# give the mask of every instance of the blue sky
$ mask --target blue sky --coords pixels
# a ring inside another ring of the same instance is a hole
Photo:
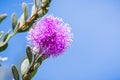
[[[51,58],[44,61],[37,74],[32,80],[120,80],[120,1],[118,0],[66,0],[53,0],[49,11],[48,14],[52,14],[55,16],[62,18],[64,22],[69,23],[72,29],[73,35],[74,33],[73,42],[71,46],[65,53],[65,54],[60,56],[56,58]],[[4,56],[10,58],[6,61],[2,63],[3,67],[1,68],[0,69],[0,74],[3,69],[7,70],[6,71],[5,75],[6,74],[9,79],[5,79],[7,80],[11,80],[10,75],[10,68],[12,64],[16,64],[19,69],[20,64],[25,56],[25,47],[27,43],[26,39],[27,33],[20,33],[13,37],[9,42],[9,46],[6,51],[0,53],[0,56]],[[22,14],[21,4],[23,1],[29,3],[34,2],[31,0],[0,0],[0,13],[7,13],[8,15],[7,19],[1,24],[0,25],[0,31],[5,31],[5,32],[11,28],[11,16],[12,12],[13,12],[17,13],[18,17]],[[32,4],[29,4],[29,8],[31,8]]]

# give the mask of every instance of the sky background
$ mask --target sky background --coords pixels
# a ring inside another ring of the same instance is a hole
[[[120,80],[120,0],[52,0],[52,1],[48,14],[53,14],[54,16],[62,18],[64,22],[69,23],[71,28],[72,28],[72,33],[74,34],[73,41],[73,42],[70,48],[62,55],[56,58],[50,58],[43,62],[37,74],[32,80]],[[22,61],[25,56],[25,48],[27,44],[27,40],[26,39],[27,33],[20,33],[16,35],[9,41],[9,47],[4,52],[0,52],[0,56],[7,57],[9,57],[7,61],[1,63],[3,67],[0,67],[0,79],[5,73],[6,79],[4,80],[12,80],[11,73],[11,66],[12,64],[16,64],[19,69]],[[22,14],[22,12],[21,3],[24,2],[28,3],[29,7],[29,11],[31,8],[33,0],[0,0],[0,13],[6,13],[9,15],[8,16],[0,26],[0,31],[2,31],[7,32],[10,28],[11,30],[11,15],[14,11],[16,13],[18,17]]]

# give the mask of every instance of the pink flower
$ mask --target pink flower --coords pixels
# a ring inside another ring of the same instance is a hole
[[[49,57],[51,56],[55,57],[53,56],[57,56],[61,54],[69,47],[71,42],[72,42],[72,36],[69,25],[64,23],[62,20],[63,19],[60,19],[51,15],[47,16],[46,16],[36,23],[30,30],[28,34],[27,38],[29,41],[29,43],[34,50],[39,54],[43,54]]]

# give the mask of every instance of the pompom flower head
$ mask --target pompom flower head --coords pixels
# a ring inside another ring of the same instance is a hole
[[[61,54],[69,47],[71,42],[72,42],[72,36],[71,34],[69,25],[64,23],[62,20],[62,19],[57,18],[51,15],[50,15],[43,17],[41,20],[34,24],[32,28],[30,30],[28,34],[27,38],[29,41],[29,43],[33,49],[34,50],[39,54],[41,54],[45,55],[49,57],[51,56],[55,57]]]

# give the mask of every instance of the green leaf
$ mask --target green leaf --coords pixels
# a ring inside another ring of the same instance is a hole
[[[35,66],[33,67],[36,69],[38,69],[40,65],[41,65],[43,60],[44,60],[43,57],[39,57],[36,62]]]
[[[0,24],[7,16],[7,14],[0,14]]]
[[[31,14],[31,16],[36,13],[37,9],[35,6],[35,3],[32,7]]]
[[[16,14],[14,12],[12,15],[12,24],[13,30],[14,30],[17,24],[17,20],[18,22]]]
[[[37,9],[40,5],[40,0],[34,0],[35,6]]]
[[[37,69],[34,69],[34,70],[30,72],[28,77],[27,80],[31,80],[36,74],[37,73]]]
[[[27,4],[23,2],[22,5],[24,12],[24,20],[26,21],[28,17],[28,8]]]
[[[3,42],[8,38],[9,34],[9,32],[5,34],[7,35],[4,36]]]
[[[16,26],[14,30],[14,34],[16,34],[20,25],[20,22],[18,21]]]
[[[27,58],[25,59],[24,60],[21,65],[21,71],[22,75],[24,75],[28,69],[29,65],[29,62]]]
[[[16,80],[20,80],[19,74],[17,69],[15,65],[12,66],[12,71],[14,79]]]
[[[27,46],[26,49],[27,56],[30,64],[31,64],[32,60],[32,55],[33,57],[31,47],[29,46]]]
[[[0,42],[0,44],[3,44],[9,36],[9,32],[7,32],[3,39],[3,42]],[[8,43],[7,43],[1,47],[0,48],[0,52],[4,51],[8,46]]]
[[[5,35],[3,39],[4,40],[0,42],[0,52],[5,50],[8,46],[7,40],[8,41],[9,40],[11,36],[10,32],[12,31],[10,29]]]
[[[0,52],[4,51],[8,46],[8,43],[4,45],[5,46],[0,47]],[[0,42],[1,45],[3,42]]]

